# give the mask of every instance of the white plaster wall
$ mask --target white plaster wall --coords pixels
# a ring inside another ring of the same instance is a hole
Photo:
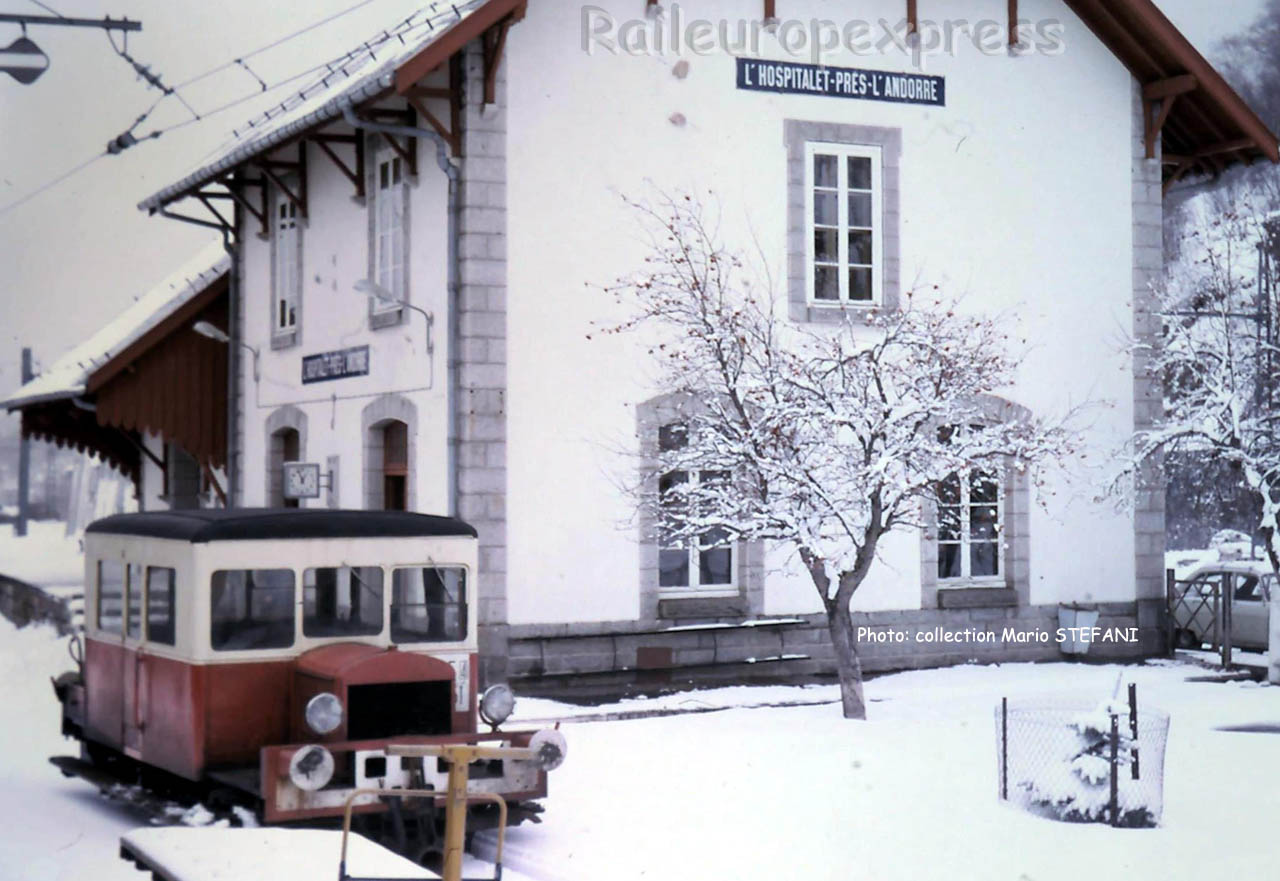
[[[1017,386],[1008,396],[1040,413],[1054,413],[1087,399],[1114,403],[1090,414],[1089,442],[1102,450],[1132,426],[1132,388],[1117,351],[1130,317],[1130,82],[1128,73],[1058,0],[1023,0],[1023,17],[1058,17],[1065,25],[1066,52],[1056,57],[983,57],[967,45],[957,58],[934,58],[926,71],[947,77],[947,107],[933,108],[805,96],[778,96],[735,90],[732,58],[691,56],[686,80],[671,75],[677,57],[589,56],[580,49],[579,7],[532,3],[508,41],[509,125],[509,606],[511,623],[627,619],[638,615],[638,555],[631,505],[618,487],[632,477],[636,403],[655,393],[648,362],[635,339],[592,335],[592,320],[608,323],[623,314],[597,287],[636,266],[644,253],[635,219],[618,196],[684,189],[714,198],[721,205],[723,236],[745,251],[758,243],[785,300],[787,187],[784,118],[902,127],[902,282],[908,289],[916,279],[967,296],[966,308],[1005,311],[1029,353]],[[1133,529],[1129,516],[1093,502],[1089,486],[1060,478],[1045,510],[1032,514],[1032,602],[1071,596],[1117,601],[1133,597]],[[905,535],[888,543],[880,565],[854,604],[861,609],[916,608],[920,602],[918,541]],[[768,577],[767,611],[778,614],[818,608],[808,579],[776,572]],[[696,14],[712,20],[759,15],[756,1],[697,3]],[[1004,21],[1005,3],[987,0],[951,5],[947,14]],[[831,58],[842,66],[910,70],[903,55]],[[876,0],[847,13],[870,20],[902,18],[901,0]],[[787,16],[837,18],[832,3],[786,3]],[[642,14],[640,0],[601,0],[621,20]],[[784,57],[766,38],[767,56]]]
[[[244,237],[242,289],[246,342],[261,352],[261,379],[255,389],[250,364],[245,368],[243,487],[245,505],[263,505],[268,454],[264,423],[274,410],[289,403],[302,409],[308,417],[304,456],[325,468],[328,456],[339,456],[339,504],[346,509],[364,507],[362,411],[378,394],[389,392],[406,396],[418,409],[415,470],[416,508],[427,513],[447,513],[446,321],[446,227],[447,179],[436,165],[432,144],[419,144],[419,178],[409,186],[409,302],[435,314],[434,357],[427,358],[425,318],[414,311],[398,326],[376,330],[369,329],[367,298],[353,290],[355,282],[368,276],[369,210],[355,198],[352,183],[314,146],[308,154],[309,218],[302,231],[302,324],[300,345],[274,352],[270,346],[271,242],[256,237],[256,219],[247,218],[250,229]],[[368,344],[370,348],[370,375],[302,385],[300,378],[303,356]],[[321,498],[304,503],[313,507],[325,507],[327,496],[322,490]],[[350,148],[338,146],[339,153],[349,158]],[[291,147],[279,158],[294,159]]]
[[[169,504],[164,498],[164,474],[160,467],[148,456],[144,454],[140,457],[141,465],[141,479],[138,494],[139,510],[146,511],[168,510]],[[142,436],[142,445],[163,462],[165,458],[164,441],[159,435],[148,433]]]

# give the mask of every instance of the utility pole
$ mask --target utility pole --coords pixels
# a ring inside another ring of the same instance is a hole
[[[25,433],[20,431],[18,478],[18,513],[14,525],[15,536],[21,537],[27,534],[30,481],[30,442]],[[21,380],[23,385],[33,380],[32,355],[30,347],[23,347],[21,355]]]

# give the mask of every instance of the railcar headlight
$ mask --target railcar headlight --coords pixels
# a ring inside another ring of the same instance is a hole
[[[319,790],[329,783],[333,776],[335,765],[333,755],[323,746],[309,745],[294,753],[289,763],[289,779],[299,789],[310,792]]]
[[[307,724],[314,732],[320,735],[326,735],[334,731],[341,725],[343,718],[343,707],[339,698],[332,693],[322,692],[311,698],[307,703],[305,708],[304,717]]]
[[[534,763],[545,771],[550,771],[559,767],[563,762],[567,754],[567,743],[561,731],[554,729],[542,729],[534,733],[527,747],[535,753]]]
[[[479,714],[486,723],[495,727],[503,723],[512,714],[515,704],[515,697],[513,692],[506,684],[496,684],[487,688],[481,697],[479,707]]]

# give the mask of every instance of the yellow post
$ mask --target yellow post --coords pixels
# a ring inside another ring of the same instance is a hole
[[[443,881],[461,881],[468,806],[471,800],[494,801],[500,809],[498,851],[495,869],[500,873],[507,817],[507,805],[500,795],[489,793],[468,794],[469,767],[472,762],[483,759],[497,759],[537,761],[540,755],[530,748],[498,747],[473,744],[449,744],[427,745],[396,744],[387,747],[386,752],[390,755],[417,757],[440,756],[449,763],[445,797],[446,822],[443,873]],[[351,806],[356,795],[366,791],[362,790],[352,794],[347,803],[347,817],[344,825],[343,864],[345,868],[345,835],[348,829]],[[380,793],[384,795],[395,791],[387,790]],[[405,790],[406,795],[419,792]]]
[[[447,784],[445,841],[443,869],[443,881],[461,881],[468,807],[467,794],[469,774],[470,755],[463,755],[467,751],[454,747],[444,753],[449,765]]]

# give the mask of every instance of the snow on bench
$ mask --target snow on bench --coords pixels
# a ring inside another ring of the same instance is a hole
[[[211,828],[166,827],[136,829],[121,837],[121,856],[165,881],[310,881],[338,878],[342,833],[338,830],[272,828]],[[436,879],[440,876],[353,832],[348,840],[347,873],[354,878],[407,879]]]

